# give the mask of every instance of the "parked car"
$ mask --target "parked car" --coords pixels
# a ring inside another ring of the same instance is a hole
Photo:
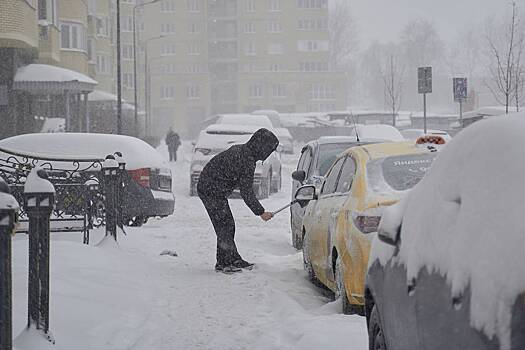
[[[24,134],[0,140],[0,147],[9,150],[24,154],[72,159],[90,158],[97,159],[104,159],[107,155],[121,152],[126,162],[126,169],[129,176],[129,183],[123,195],[123,215],[127,224],[138,226],[144,223],[151,217],[171,215],[174,211],[175,198],[172,192],[172,178],[171,171],[162,156],[153,148],[142,140],[130,136],[101,134],[75,133],[42,133],[38,134]]]
[[[380,124],[367,125],[357,124],[351,130],[350,135],[357,137],[361,139],[381,139],[390,141],[395,142],[399,142],[406,140],[398,129],[390,125]]]
[[[301,151],[301,155],[296,170],[292,175],[293,180],[292,185],[292,198],[300,186],[306,184],[314,184],[319,185],[321,182],[321,177],[324,176],[338,155],[350,147],[379,142],[382,140],[362,140],[358,142],[355,137],[345,136],[326,136],[310,142],[303,147]],[[302,224],[305,208],[300,206],[295,205],[290,208],[291,214],[291,221],[292,243],[296,249],[302,249],[303,236],[302,231]]]
[[[302,226],[303,240],[303,255],[305,268],[311,279],[321,283],[341,298],[343,312],[364,314],[364,289],[370,245],[370,233],[375,232],[384,208],[397,202],[404,193],[420,181],[436,156],[439,148],[436,144],[417,144],[413,142],[400,142],[365,145],[351,148],[339,155],[327,173],[320,190],[315,192],[306,208]],[[311,191],[312,184],[299,188],[298,193],[305,190]]]
[[[420,137],[424,135],[425,135],[424,129],[405,129],[400,131],[403,136],[406,140],[415,140]],[[440,136],[444,138],[447,143],[451,140],[451,137],[446,131],[438,130],[427,129],[427,135],[436,135]]]
[[[253,115],[262,115],[267,116],[270,120],[272,124],[275,134],[278,138],[282,147],[283,152],[286,153],[293,154],[294,151],[293,138],[288,129],[283,126],[281,122],[280,115],[277,111],[273,110],[257,110],[250,113]]]
[[[373,241],[366,284],[365,297],[370,349],[405,350],[427,349],[512,350],[525,349],[525,238],[523,224],[525,189],[523,182],[524,164],[523,160],[525,113],[515,117],[509,116],[496,120],[484,121],[474,124],[457,135],[440,154],[423,180],[400,203],[385,210],[379,229],[378,238]]]
[[[195,197],[199,177],[204,167],[211,158],[217,154],[227,149],[233,145],[247,142],[250,138],[260,127],[258,126],[226,124],[214,124],[201,131],[195,144],[190,169],[190,195]],[[271,193],[278,192],[281,188],[281,162],[279,152],[273,152],[267,160],[263,162],[257,162],[254,180],[254,188],[259,199],[268,198]]]

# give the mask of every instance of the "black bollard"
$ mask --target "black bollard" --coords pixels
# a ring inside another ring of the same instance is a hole
[[[14,198],[9,193],[9,188],[3,180],[0,180],[0,349],[5,350],[12,350],[12,290],[11,249],[11,236],[14,230],[15,224],[15,213],[18,208],[18,204]]]
[[[106,212],[106,236],[112,236],[117,241],[117,221],[118,217],[117,210],[118,200],[117,196],[120,176],[119,171],[119,164],[112,155],[108,155],[102,165],[102,169],[104,181],[105,208]]]
[[[24,207],[29,219],[29,227],[28,231],[29,239],[29,266],[28,289],[28,328],[35,328],[43,332],[47,339],[54,343],[49,331],[49,293],[50,289],[49,280],[50,246],[50,219],[54,206],[54,187],[47,179],[47,175],[44,171],[33,169],[27,179],[24,190]]]
[[[125,187],[125,183],[126,163],[121,152],[115,152],[116,161],[118,162],[119,175],[118,186],[116,194],[117,198],[117,206],[116,210],[117,214],[117,225],[122,228],[124,224],[123,215],[123,192]]]

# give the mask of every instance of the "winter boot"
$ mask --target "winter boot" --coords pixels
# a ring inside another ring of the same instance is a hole
[[[254,266],[254,264],[252,263],[250,263],[242,259],[238,260],[237,260],[232,264],[237,268],[239,268],[248,270],[252,270]]]
[[[228,265],[224,266],[219,264],[216,264],[215,267],[215,271],[217,272],[221,272],[225,274],[231,274],[239,272],[242,272],[242,269],[234,266],[232,265]]]

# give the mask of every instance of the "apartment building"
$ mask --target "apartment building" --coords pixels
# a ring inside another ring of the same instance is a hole
[[[283,112],[303,112],[342,109],[346,107],[346,77],[333,70],[329,62],[328,0],[187,0],[183,1],[161,0],[146,8],[144,38],[149,39],[147,48],[150,70],[150,111],[152,122],[160,132],[170,125],[184,132],[190,132],[199,127],[199,122],[211,114],[222,113],[248,112],[258,109],[273,109]]]

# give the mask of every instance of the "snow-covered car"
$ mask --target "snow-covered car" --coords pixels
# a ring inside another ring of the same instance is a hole
[[[153,148],[142,140],[133,137],[120,135],[79,133],[40,133],[38,134],[24,134],[0,140],[0,147],[5,149],[37,158],[42,156],[75,160],[81,158],[104,159],[107,155],[121,152],[126,162],[126,169],[130,179],[123,195],[123,216],[126,224],[135,225],[140,225],[144,223],[151,217],[163,217],[171,215],[174,211],[175,198],[172,192],[172,177],[171,172],[162,156]]]
[[[337,156],[339,154],[351,147],[378,142],[377,140],[362,140],[358,142],[355,137],[345,136],[327,136],[308,143],[302,148],[296,171],[292,175],[293,180],[292,185],[292,201],[295,193],[300,186],[306,184],[313,184],[320,185],[322,182],[322,178],[333,163]],[[292,244],[297,249],[302,249],[302,241],[303,237],[302,230],[302,224],[305,208],[298,205],[294,205],[290,207],[291,215]]]
[[[400,142],[406,140],[398,129],[390,125],[383,124],[379,124],[367,125],[358,124],[351,128],[350,136],[358,137],[361,139],[378,139],[387,140],[393,142]]]
[[[366,308],[370,345],[369,349],[407,350],[428,349],[525,350],[525,236],[523,223],[525,190],[523,179],[525,164],[523,156],[525,121],[525,113],[517,115],[479,122],[462,131],[442,150],[423,180],[396,205],[385,211],[379,226],[378,239],[374,239],[369,262],[366,286]]]
[[[288,129],[283,126],[281,122],[279,113],[274,110],[257,110],[250,113],[253,115],[260,115],[267,116],[270,120],[273,126],[274,132],[276,136],[277,136],[282,147],[282,151],[285,153],[293,154],[294,151],[293,138]]]
[[[420,137],[424,135],[425,135],[424,129],[405,129],[400,131],[404,138],[408,140],[415,140]],[[451,141],[451,136],[445,131],[439,130],[427,129],[427,131],[426,135],[437,135],[443,137],[443,139],[447,142]]]
[[[402,195],[421,180],[437,155],[440,147],[435,143],[399,142],[372,144],[350,148],[338,156],[328,172],[321,188],[317,190],[306,208],[302,225],[304,266],[311,279],[320,282],[341,298],[343,312],[364,314],[364,291],[370,245],[370,234],[376,231],[383,210],[398,201]]]
[[[194,147],[190,169],[190,195],[194,197],[197,193],[196,189],[199,177],[204,167],[212,157],[236,144],[241,144],[247,142],[250,138],[260,127],[258,126],[226,124],[214,124],[209,126],[200,133]],[[278,192],[281,188],[281,160],[278,152],[273,152],[265,162],[257,162],[254,179],[254,189],[259,199],[268,198],[271,193]]]

